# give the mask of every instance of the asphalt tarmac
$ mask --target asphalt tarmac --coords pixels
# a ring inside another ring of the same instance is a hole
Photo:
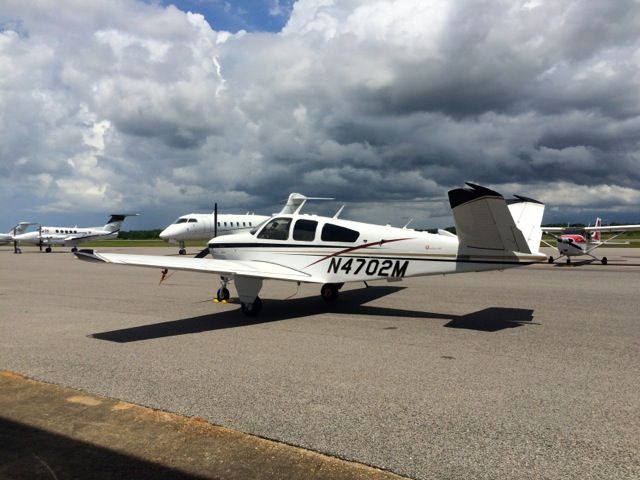
[[[611,264],[538,265],[496,272],[416,278],[389,284],[347,285],[335,304],[327,304],[319,298],[319,287],[267,281],[261,293],[263,312],[259,318],[245,318],[237,304],[212,303],[217,277],[177,271],[159,286],[160,271],[76,261],[64,248],[48,255],[26,248],[21,256],[2,246],[0,250],[0,367],[37,379],[128,402],[205,419],[215,424],[421,479],[521,478],[640,479],[640,249],[601,249],[596,253],[607,255]],[[173,254],[176,249],[138,248],[129,253]]]

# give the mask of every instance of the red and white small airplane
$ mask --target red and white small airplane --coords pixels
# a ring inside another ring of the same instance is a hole
[[[208,273],[220,276],[221,286],[217,294],[218,300],[229,299],[228,283],[233,280],[244,314],[257,315],[263,306],[259,294],[264,279],[323,285],[320,292],[325,301],[335,300],[343,283],[376,280],[398,281],[408,277],[505,269],[545,261],[547,256],[539,252],[542,233],[540,226],[545,205],[522,196],[508,202],[498,192],[469,183],[469,187],[449,191],[449,198],[458,235],[444,235],[320,216],[302,214],[298,212],[278,214],[251,232],[240,233],[213,238],[208,242],[208,252],[214,258],[191,258],[168,256],[117,254],[83,250],[74,254],[81,260],[162,269],[182,270]]]
[[[556,247],[560,255],[554,259],[553,255],[548,257],[548,262],[553,263],[563,257],[566,257],[566,263],[571,264],[571,257],[587,255],[595,260],[599,259],[590,253],[597,248],[607,244],[615,244],[612,241],[623,233],[635,231],[640,231],[640,225],[628,225],[602,226],[602,222],[601,218],[597,218],[594,226],[582,227],[542,227],[543,232],[553,236],[556,240]],[[601,234],[604,233],[614,233],[615,235],[603,240]],[[608,262],[608,257],[604,256],[599,261],[605,266]],[[543,242],[549,246],[547,242]]]

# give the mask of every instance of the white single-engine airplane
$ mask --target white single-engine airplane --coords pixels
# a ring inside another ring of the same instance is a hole
[[[178,243],[180,256],[186,254],[185,241],[207,241],[213,237],[243,232],[248,232],[270,218],[270,216],[248,214],[217,214],[217,207],[211,214],[199,214],[193,213],[181,216],[173,223],[167,227],[159,234],[160,238],[171,243]],[[297,193],[290,193],[287,202],[279,214],[291,214],[299,212],[307,200],[332,200],[327,198],[308,197]]]
[[[244,314],[256,315],[261,311],[262,303],[259,295],[264,279],[321,284],[321,297],[328,301],[336,299],[343,283],[384,279],[392,282],[407,277],[504,269],[547,260],[539,251],[541,232],[540,225],[544,209],[543,203],[520,196],[508,205],[500,194],[487,188],[467,183],[469,188],[450,190],[449,196],[458,236],[450,236],[297,213],[276,215],[254,231],[210,239],[208,246],[213,259],[100,253],[86,249],[74,254],[81,260],[145,267],[202,272],[220,275],[221,286],[217,294],[219,300],[228,299],[227,283],[233,280]]]
[[[99,239],[103,240],[117,238],[122,223],[127,216],[136,216],[139,214],[112,214],[106,224],[102,226],[83,228],[73,227],[41,226],[35,231],[14,235],[13,240],[20,244],[24,243],[38,245],[42,251],[43,245],[48,253],[52,251],[52,245],[72,246],[71,252],[76,252],[78,243]]]
[[[597,218],[594,227],[543,227],[543,232],[553,236],[556,240],[556,247],[561,256],[555,258],[549,255],[548,262],[553,263],[563,257],[566,257],[566,263],[571,264],[571,257],[578,256],[587,255],[595,260],[599,260],[590,253],[597,248],[607,244],[615,244],[611,242],[625,232],[640,231],[640,225],[628,225],[602,226],[601,218]],[[615,235],[603,240],[600,233],[614,233]],[[607,257],[603,256],[600,260],[603,265],[607,265],[608,261]]]

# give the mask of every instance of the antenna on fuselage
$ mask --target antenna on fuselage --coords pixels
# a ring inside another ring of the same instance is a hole
[[[340,215],[345,207],[344,203],[334,215],[333,218],[339,218]]]

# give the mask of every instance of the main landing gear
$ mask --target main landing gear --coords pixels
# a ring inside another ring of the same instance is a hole
[[[72,247],[71,251],[72,253],[76,253],[78,250],[79,249],[75,246],[73,247]]]
[[[338,298],[339,294],[339,290],[343,284],[324,284],[321,288],[321,297],[327,302],[333,302]]]
[[[245,302],[241,302],[241,309],[244,314],[248,316],[257,316],[261,312],[262,308],[262,303],[261,298],[256,296],[252,303]]]

